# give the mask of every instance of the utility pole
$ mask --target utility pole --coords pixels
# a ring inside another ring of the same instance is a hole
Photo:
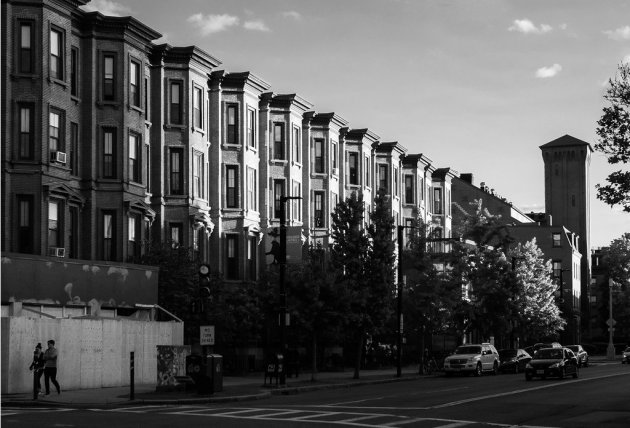
[[[614,326],[616,323],[613,317],[613,287],[616,283],[609,277],[609,319],[607,322],[609,329],[609,341],[607,349],[607,359],[612,361],[615,360],[615,351],[613,339],[614,333]]]
[[[403,250],[403,231],[406,226],[399,225],[397,229],[398,253],[398,277],[397,300],[397,319],[398,323],[397,328],[397,377],[401,377],[402,371],[402,346],[403,324],[403,315],[402,311],[403,307],[403,300],[402,296],[404,283],[403,274],[402,258]]]

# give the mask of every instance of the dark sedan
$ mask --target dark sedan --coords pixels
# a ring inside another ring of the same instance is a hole
[[[499,370],[504,373],[517,373],[525,371],[525,367],[532,359],[531,355],[523,349],[503,349],[498,351],[500,360]]]
[[[526,365],[525,374],[526,381],[530,381],[534,377],[542,377],[543,379],[549,377],[556,377],[563,378],[568,375],[572,375],[576,379],[579,374],[578,361],[573,351],[567,348],[542,348],[537,351],[530,362]]]

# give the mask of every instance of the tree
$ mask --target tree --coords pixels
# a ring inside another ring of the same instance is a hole
[[[551,277],[551,260],[544,260],[544,255],[533,239],[524,244],[520,243],[509,251],[508,256],[513,262],[513,274],[516,285],[515,301],[516,309],[514,316],[515,325],[513,326],[516,333],[525,340],[556,335],[564,326],[566,322],[561,316],[560,311],[555,301],[555,291],[557,287]]]
[[[625,233],[619,238],[615,239],[611,242],[610,246],[603,249],[603,263],[608,269],[608,274],[609,278],[619,285],[613,289],[613,318],[618,322],[615,326],[615,335],[618,337],[630,337],[630,233]],[[608,280],[603,285],[602,296],[604,297],[603,302],[606,303],[605,309],[606,313],[605,320],[609,317],[608,311],[609,287]]]
[[[317,370],[318,342],[323,339],[337,339],[342,315],[340,311],[338,291],[327,265],[327,254],[323,248],[310,248],[304,262],[295,272],[291,272],[292,279],[287,283],[287,291],[291,316],[294,327],[309,336],[311,348],[311,381],[315,381]]]
[[[610,79],[604,98],[610,105],[604,107],[602,116],[598,122],[597,134],[600,141],[595,145],[595,149],[605,154],[608,158],[608,164],[627,164],[630,160],[630,63],[626,62],[618,65],[618,73],[614,80]],[[597,198],[611,206],[619,205],[626,212],[630,212],[630,171],[618,170],[611,173],[607,178],[608,184],[604,185],[597,184]]]
[[[184,321],[185,331],[185,338],[189,339],[198,335],[197,331],[199,320],[199,311],[193,309],[198,303],[199,294],[197,268],[198,270],[198,263],[194,256],[192,249],[179,246],[173,246],[169,243],[153,243],[142,258],[141,263],[159,267],[158,282],[158,304]],[[157,317],[164,317],[161,313]]]
[[[426,347],[424,340],[426,334],[430,336],[434,333],[456,334],[457,328],[455,321],[457,308],[461,305],[462,295],[461,283],[456,283],[450,280],[450,276],[446,273],[438,271],[436,267],[436,262],[446,262],[435,257],[441,257],[428,251],[430,243],[427,238],[430,230],[420,217],[417,217],[412,224],[406,231],[409,240],[403,251],[402,263],[407,277],[406,295],[404,301],[404,311],[406,323],[412,326],[417,326],[420,337],[421,350]]]
[[[332,215],[332,228],[331,265],[336,274],[336,282],[343,294],[342,301],[345,305],[345,324],[350,337],[355,341],[355,365],[354,378],[359,378],[359,374],[364,344],[366,336],[378,332],[384,323],[390,308],[388,295],[391,291],[392,282],[387,269],[393,269],[393,263],[387,264],[389,259],[393,262],[393,242],[386,242],[392,239],[393,221],[386,219],[385,197],[376,198],[377,203],[374,210],[373,225],[366,230],[364,219],[365,206],[362,196],[353,192],[350,197],[337,205]]]
[[[484,339],[492,335],[499,338],[510,331],[510,319],[515,311],[514,301],[515,285],[510,279],[511,264],[507,259],[505,254],[513,240],[510,236],[507,228],[499,221],[501,216],[493,216],[484,208],[481,200],[476,200],[470,203],[475,209],[474,214],[467,215],[458,232],[462,240],[454,243],[450,265],[452,266],[451,277],[454,283],[460,283],[466,292],[456,315],[466,331],[477,331]]]

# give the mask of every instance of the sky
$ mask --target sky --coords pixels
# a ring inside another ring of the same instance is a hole
[[[91,0],[88,10],[98,10],[105,15],[132,16],[164,36],[155,42],[179,46],[195,45],[223,62],[220,68],[231,72],[249,71],[269,83],[274,93],[296,93],[315,105],[316,112],[334,112],[347,120],[351,128],[368,128],[386,141],[397,141],[411,153],[425,153],[437,167],[449,167],[461,173],[473,173],[475,184],[483,183],[524,211],[544,211],[544,166],[539,146],[567,134],[595,145],[597,122],[606,103],[603,97],[608,82],[621,62],[630,62],[630,0],[315,0],[180,0],[172,3],[152,0]],[[630,230],[630,215],[597,200],[595,187],[620,166],[608,164],[604,155],[594,151],[591,162],[591,246],[604,246]]]

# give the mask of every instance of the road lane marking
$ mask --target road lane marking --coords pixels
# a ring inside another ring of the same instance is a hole
[[[461,404],[484,400],[491,398],[503,397],[513,395],[564,385],[602,379],[619,376],[620,374],[625,375],[629,375],[630,373],[626,372],[622,372],[614,374],[604,375],[592,378],[586,378],[570,380],[565,380],[555,383],[517,390],[471,398],[428,407],[431,409],[436,409],[455,406]]]

